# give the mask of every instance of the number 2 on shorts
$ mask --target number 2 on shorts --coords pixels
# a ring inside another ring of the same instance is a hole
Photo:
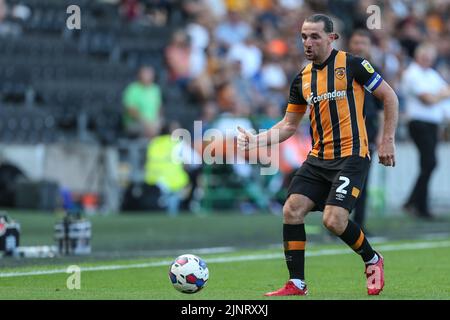
[[[344,189],[350,184],[350,179],[344,176],[340,176],[339,179],[340,181],[344,181],[336,190],[337,193],[347,194],[347,190]]]

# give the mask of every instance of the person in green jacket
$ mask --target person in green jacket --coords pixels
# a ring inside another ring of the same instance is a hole
[[[150,138],[155,136],[158,132],[160,124],[160,113],[162,101],[162,97],[160,87],[154,82],[155,78],[155,73],[153,68],[149,66],[142,66],[139,70],[138,75],[138,79],[127,86],[123,95],[123,103],[125,107],[124,120],[124,126],[126,134],[131,137],[143,137]]]

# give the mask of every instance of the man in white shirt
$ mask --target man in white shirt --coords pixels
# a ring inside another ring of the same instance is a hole
[[[256,44],[255,40],[252,36],[248,36],[245,40],[246,41],[233,44],[230,48],[228,55],[228,60],[233,61],[239,61],[241,65],[241,72],[243,77],[247,79],[253,78],[259,71],[262,65],[262,61],[263,55],[260,49]]]
[[[407,113],[409,120],[409,130],[411,138],[418,148],[420,155],[420,172],[415,185],[407,201],[404,205],[404,209],[409,213],[420,218],[429,219],[433,217],[429,210],[428,203],[428,186],[433,171],[437,164],[436,157],[436,148],[438,140],[438,126],[443,121],[444,115],[444,111],[441,106],[440,102],[446,99],[450,98],[450,87],[445,81],[432,67],[437,55],[436,48],[430,44],[424,43],[416,48],[414,60],[404,72],[402,80],[402,84],[406,100]]]

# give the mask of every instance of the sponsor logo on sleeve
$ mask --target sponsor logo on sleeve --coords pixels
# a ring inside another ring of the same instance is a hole
[[[363,60],[361,63],[364,67],[369,73],[374,73],[375,71],[371,65],[367,60]]]

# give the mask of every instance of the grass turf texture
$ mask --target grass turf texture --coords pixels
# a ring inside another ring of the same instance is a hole
[[[281,299],[450,299],[450,280],[448,276],[448,267],[450,263],[450,247],[410,250],[399,250],[382,252],[385,258],[386,286],[380,297],[367,297],[362,260],[353,252],[337,255],[309,256],[306,260],[306,275],[310,293],[308,297],[265,298],[261,294],[279,287],[287,280],[287,271],[282,257],[273,259],[250,261],[236,261],[220,263],[209,262],[210,277],[207,287],[198,293],[188,295],[177,292],[172,286],[168,278],[168,265],[132,269],[100,271],[86,271],[81,273],[81,290],[68,290],[65,285],[69,275],[64,273],[45,275],[40,275],[0,278],[0,299],[166,299],[173,300],[184,299],[195,300],[210,299],[227,300],[244,299],[248,300]],[[241,257],[245,255],[283,253],[279,250],[240,250],[232,253],[216,255],[202,255],[205,260],[221,257]],[[118,264],[129,264],[170,260],[175,257],[114,261],[101,261],[81,264],[80,267]],[[52,269],[56,267],[50,266],[12,268],[2,269],[0,273]],[[343,245],[317,245],[310,247],[310,252],[324,251],[322,249],[345,249]],[[406,243],[402,242],[380,244],[379,246]]]
[[[161,266],[119,270],[83,271],[81,275],[81,290],[68,290],[65,285],[69,275],[65,273],[4,278],[0,276],[0,299],[221,299],[266,299],[261,294],[278,288],[285,283],[288,275],[281,249],[282,225],[280,216],[262,215],[243,216],[232,212],[197,216],[187,214],[174,218],[159,214],[131,214],[90,217],[93,225],[92,256],[60,257],[49,259],[24,259],[0,258],[0,274],[51,269],[65,270],[69,265],[92,266],[145,263],[165,261]],[[450,261],[450,246],[438,248],[382,252],[386,259],[386,287],[380,297],[367,297],[362,262],[358,256],[351,252],[339,255],[308,256],[306,260],[306,274],[310,295],[301,299],[450,299],[450,281],[448,277]],[[208,264],[210,271],[210,279],[206,288],[197,294],[188,295],[177,292],[172,286],[167,276],[169,264],[178,254],[191,252],[191,248],[219,247],[232,246],[236,251],[214,255],[198,253]],[[404,215],[395,215],[391,217],[370,216],[367,224],[373,234],[395,240],[394,244],[414,243],[410,238],[423,243],[427,237],[449,239],[450,220],[447,215],[437,222],[416,221]],[[21,223],[21,245],[53,245],[53,224],[60,220],[61,216],[46,213],[10,211],[10,216]],[[331,239],[321,223],[321,215],[314,213],[306,217],[308,245],[307,254],[327,249],[348,249],[338,238]],[[278,258],[253,261],[238,261],[222,263],[208,262],[218,256],[242,256],[256,254],[276,254]],[[374,244],[375,249],[386,244]],[[296,297],[283,299],[300,299]]]
[[[147,251],[158,250],[226,246],[265,246],[270,244],[279,243],[282,239],[282,217],[265,214],[259,214],[247,216],[231,212],[198,216],[183,214],[174,219],[162,214],[127,214],[89,217],[93,229],[92,246],[94,255],[105,252],[109,256],[116,254],[128,256],[132,253],[141,254]],[[439,222],[432,222],[413,220],[404,215],[397,215],[390,217],[369,216],[367,225],[369,230],[376,236],[384,236],[397,239],[408,239],[430,233],[448,233],[450,229],[450,215],[443,216]],[[60,221],[62,216],[55,214],[48,214],[37,212],[23,212],[11,211],[10,216],[21,224],[21,245],[29,246],[54,244],[53,237],[53,229],[55,222]],[[306,230],[308,241],[321,240],[323,234],[327,232],[322,225],[322,215],[318,213],[311,213],[306,218]],[[4,266],[0,259],[0,267]]]

